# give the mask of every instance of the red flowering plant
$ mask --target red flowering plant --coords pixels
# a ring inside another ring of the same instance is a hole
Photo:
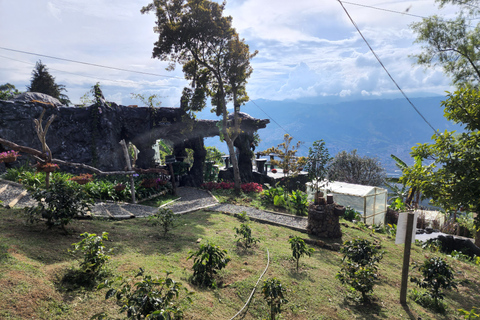
[[[18,151],[12,150],[10,151],[8,151],[0,153],[0,162],[11,162],[15,161],[18,156],[20,156]]]
[[[247,193],[251,192],[260,193],[264,190],[260,184],[253,182],[249,182],[251,183],[246,183],[241,185],[241,188],[243,192]]]

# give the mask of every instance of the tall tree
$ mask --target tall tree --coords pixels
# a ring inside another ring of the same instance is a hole
[[[349,153],[345,151],[339,152],[334,158],[328,168],[328,178],[336,181],[372,186],[379,186],[383,184],[386,175],[385,170],[381,165],[378,159],[365,156],[361,157],[357,152],[357,150],[354,150]]]
[[[449,132],[437,133],[432,137],[433,143],[416,145],[412,150],[412,154],[415,158],[432,160],[429,165],[408,167],[403,173],[401,181],[418,189],[422,194],[447,211],[455,211],[461,208],[469,209],[480,214],[480,151],[478,147],[480,143],[480,94],[478,86],[480,82],[480,23],[475,26],[471,25],[479,13],[478,0],[437,0],[440,6],[448,4],[455,5],[459,8],[458,15],[455,20],[444,20],[436,16],[425,18],[422,22],[412,25],[413,30],[417,33],[417,42],[424,43],[424,50],[418,57],[417,62],[424,65],[438,64],[442,66],[445,73],[451,77],[457,89],[454,93],[448,93],[447,100],[441,103],[445,111],[445,117],[450,120],[463,125],[466,130],[461,133]],[[477,214],[476,223],[477,231],[476,244],[480,246],[480,215]]]
[[[248,99],[245,87],[248,78],[253,70],[250,65],[250,60],[258,52],[250,53],[248,45],[239,36],[232,26],[232,17],[223,15],[225,3],[219,4],[213,1],[205,0],[155,0],[154,2],[142,8],[141,12],[146,13],[154,11],[157,17],[157,26],[155,30],[159,35],[158,41],[154,43],[153,57],[170,62],[169,69],[174,69],[176,63],[182,65],[185,78],[191,81],[191,86],[184,89],[181,106],[188,111],[198,111],[204,107],[206,98],[210,97],[217,116],[222,116],[221,125],[221,138],[225,140],[227,144],[234,173],[235,190],[240,192],[240,174],[234,146],[234,142],[240,133],[240,123],[238,115],[241,107]],[[229,102],[233,103],[233,116],[228,113],[227,106]]]
[[[39,60],[36,64],[34,69],[32,72],[32,77],[30,85],[31,86],[27,86],[27,90],[31,92],[37,92],[46,94],[58,99],[61,102],[67,106],[70,102],[69,97],[62,93],[63,91],[67,91],[64,85],[58,84],[55,83],[55,79],[48,71],[47,67]]]
[[[411,25],[414,32],[418,34],[415,42],[423,44],[423,50],[420,54],[416,55],[417,63],[426,66],[441,65],[445,73],[452,77],[453,82],[457,87],[461,87],[465,85],[471,85],[478,86],[480,79],[480,24],[472,25],[473,19],[477,18],[480,8],[476,5],[480,2],[476,0],[436,0],[440,7],[449,4],[457,5],[460,10],[458,16],[454,19],[445,19],[436,15],[422,19],[422,21]]]

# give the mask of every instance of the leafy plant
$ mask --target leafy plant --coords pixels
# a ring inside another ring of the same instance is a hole
[[[261,240],[252,237],[252,231],[248,223],[242,223],[239,228],[235,227],[234,229],[236,232],[235,238],[236,237],[238,236],[237,243],[239,243],[243,242],[245,248],[249,248],[253,245],[260,241]]]
[[[289,301],[285,299],[284,294],[286,292],[286,288],[282,285],[280,281],[275,278],[273,278],[264,281],[262,288],[262,292],[266,301],[270,308],[270,320],[275,320],[277,314],[281,314],[281,306]]]
[[[347,206],[345,210],[344,217],[345,220],[351,221],[356,220],[360,220],[361,216],[360,213],[351,207],[349,206]]]
[[[151,276],[146,274],[141,267],[140,271],[136,274],[135,278],[141,277],[141,280],[118,278],[120,284],[118,289],[112,288],[106,292],[105,300],[115,296],[118,304],[121,307],[120,312],[126,312],[128,319],[133,319],[137,320],[144,319],[171,320],[183,318],[183,312],[181,306],[184,300],[189,303],[192,303],[191,296],[194,292],[189,292],[181,283],[175,281],[169,277],[171,273],[167,272],[165,278],[155,279]],[[186,294],[183,299],[178,300],[181,290]],[[109,285],[108,280],[106,283],[99,286],[100,289]]]
[[[106,264],[110,258],[108,255],[109,251],[105,251],[105,247],[103,241],[108,241],[108,233],[104,231],[100,237],[95,234],[86,232],[80,235],[83,239],[80,242],[71,244],[75,249],[68,251],[74,254],[81,252],[83,255],[83,260],[80,264],[79,270],[66,275],[63,281],[80,282],[81,285],[89,285],[106,276]]]
[[[193,267],[194,273],[192,277],[192,283],[201,286],[216,288],[217,284],[214,277],[217,272],[225,267],[231,259],[227,254],[227,250],[223,250],[218,246],[208,243],[206,244],[202,244],[198,250],[190,255],[187,260],[195,256]]]
[[[149,221],[153,226],[157,226],[158,225],[162,228],[163,232],[163,237],[166,237],[167,233],[172,229],[176,227],[176,217],[172,210],[167,208],[159,208],[158,213],[149,217]]]
[[[328,164],[332,159],[325,145],[325,143],[322,138],[321,140],[314,141],[313,145],[309,149],[306,167],[306,171],[308,172],[309,177],[313,182],[316,193],[320,191],[322,181],[326,178],[328,171]]]
[[[275,203],[276,198],[278,203],[278,199],[283,198],[285,193],[284,189],[277,183],[275,187],[265,189],[262,193],[262,198],[266,203],[273,204]]]
[[[361,293],[361,300],[364,302],[368,300],[368,296],[373,290],[375,281],[378,277],[377,272],[378,268],[377,264],[383,257],[383,253],[367,240],[363,239],[355,239],[350,241],[346,241],[341,248],[340,252],[344,254],[341,270],[337,273],[336,278],[343,284],[349,285],[352,292],[357,292]]]
[[[297,236],[293,237],[288,240],[291,246],[292,251],[292,255],[296,262],[296,270],[298,273],[299,263],[299,259],[303,256],[305,255],[310,257],[314,250],[313,248],[308,248],[305,243],[304,240]]]
[[[422,265],[418,268],[423,278],[411,277],[410,281],[416,284],[421,288],[427,289],[424,295],[429,296],[434,299],[435,304],[438,305],[438,300],[442,300],[444,297],[442,290],[447,290],[452,288],[456,288],[456,284],[454,280],[454,271],[451,266],[449,266],[445,260],[439,257],[433,257],[429,259],[426,259]]]
[[[292,193],[290,196],[290,202],[292,205],[297,215],[305,215],[306,212],[308,207],[308,195],[304,192],[300,190],[296,190],[298,191],[292,191]]]
[[[26,209],[27,215],[27,220],[32,223],[42,218],[46,220],[46,225],[50,228],[57,225],[63,228],[74,218],[85,213],[89,209],[92,202],[85,192],[83,192],[82,188],[74,184],[65,181],[61,179],[54,179],[49,189],[45,190],[37,188],[28,188],[32,198],[37,201],[37,207],[30,207]]]
[[[243,222],[247,222],[251,220],[250,219],[247,213],[245,212],[247,211],[242,211],[242,212],[236,215],[236,216],[239,220]]]
[[[464,317],[464,319],[468,319],[468,320],[472,319],[476,319],[480,318],[480,313],[478,312],[476,307],[474,307],[470,310],[472,311],[467,311],[463,309],[458,309],[458,313],[459,311]]]

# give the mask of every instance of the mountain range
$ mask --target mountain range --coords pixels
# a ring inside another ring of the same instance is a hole
[[[258,131],[261,141],[255,151],[260,151],[282,143],[284,134],[287,133],[293,136],[295,144],[298,140],[304,142],[297,155],[308,155],[308,149],[315,140],[323,139],[332,156],[343,150],[350,151],[357,148],[359,154],[378,158],[389,174],[393,174],[397,168],[389,155],[394,154],[410,165],[414,163],[410,155],[411,148],[418,143],[425,143],[430,142],[435,130],[444,131],[463,130],[461,126],[449,121],[444,117],[443,108],[440,102],[446,98],[442,96],[409,98],[415,108],[404,98],[359,100],[341,102],[316,100],[288,101],[255,100],[247,103],[241,110],[256,118],[270,118],[270,124],[264,129]],[[227,152],[225,143],[220,142],[218,138],[211,138],[206,140],[205,144],[218,147],[222,152]],[[204,111],[196,116],[201,119],[215,119],[208,111]]]

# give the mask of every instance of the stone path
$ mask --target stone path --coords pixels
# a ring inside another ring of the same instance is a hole
[[[220,204],[210,192],[200,189],[185,187],[177,188],[177,193],[180,198],[163,206],[170,209],[177,214],[184,214],[202,209],[212,211],[233,215],[245,212],[252,220],[286,227],[305,232],[307,223],[307,218],[284,214],[264,211],[250,207],[227,204]],[[155,214],[158,210],[157,208],[143,205],[108,201],[105,202],[98,202],[92,207],[91,214],[93,217],[112,219],[127,219],[139,217],[146,217]],[[36,201],[32,199],[20,184],[5,180],[0,179],[0,196],[1,206],[12,208],[23,208],[36,205]]]

